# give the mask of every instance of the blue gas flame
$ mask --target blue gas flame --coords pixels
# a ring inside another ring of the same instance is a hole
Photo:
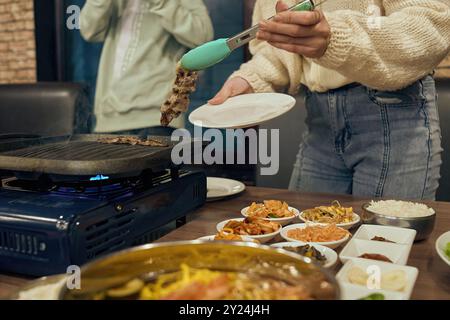
[[[89,181],[102,181],[110,179],[110,178],[111,177],[102,175],[98,175],[89,179],[91,180]]]

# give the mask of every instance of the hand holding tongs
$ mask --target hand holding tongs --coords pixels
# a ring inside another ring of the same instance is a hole
[[[259,24],[233,37],[226,39],[220,39],[206,43],[190,51],[181,58],[181,65],[185,70],[197,71],[205,69],[214,65],[220,62],[229,56],[236,49],[243,46],[256,38],[257,33],[259,30]],[[312,11],[319,5],[326,1],[326,0],[316,5],[313,0],[308,0],[301,2],[288,9],[288,11]],[[272,17],[267,20],[274,19]]]

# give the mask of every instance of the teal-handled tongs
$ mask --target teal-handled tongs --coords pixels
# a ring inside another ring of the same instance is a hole
[[[225,38],[220,39],[206,43],[190,51],[183,56],[181,60],[181,65],[184,69],[192,71],[198,71],[206,69],[220,62],[229,56],[236,49],[243,46],[256,38],[257,33],[259,30],[259,24],[233,37],[227,39]],[[288,9],[290,11],[312,11],[319,5],[326,1],[326,0],[316,5],[313,0],[307,0],[299,3]],[[267,20],[270,20],[274,17],[272,17]]]

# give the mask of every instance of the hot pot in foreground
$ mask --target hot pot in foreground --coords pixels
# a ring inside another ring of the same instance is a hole
[[[147,245],[120,252],[95,261],[82,268],[81,275],[81,290],[70,290],[64,287],[60,293],[60,299],[143,299],[156,300],[160,299],[185,300],[222,300],[245,299],[251,300],[324,299],[339,299],[340,295],[339,288],[333,276],[307,258],[279,249],[248,243],[235,243],[190,241]]]

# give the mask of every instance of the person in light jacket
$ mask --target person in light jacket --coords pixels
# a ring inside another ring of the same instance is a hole
[[[87,0],[80,14],[80,31],[85,40],[92,42],[104,42],[98,74],[95,102],[95,111],[96,121],[95,132],[145,135],[150,134],[169,134],[168,130],[159,126],[160,114],[160,107],[166,98],[175,79],[176,64],[188,48],[193,48],[213,39],[213,28],[207,9],[202,0]],[[171,125],[183,127],[183,120],[179,119]]]
[[[328,0],[312,12],[293,12],[286,10],[299,1],[258,0],[254,12],[254,23],[262,21],[258,38],[249,45],[254,57],[229,78],[222,90],[209,103],[220,104],[231,96],[252,92],[288,91],[295,95],[302,84],[306,87],[307,129],[293,171],[290,188],[294,190],[354,195],[368,197],[390,197],[412,199],[434,199],[440,177],[441,155],[441,136],[433,71],[450,52],[450,0]],[[276,14],[272,22],[263,20]]]

